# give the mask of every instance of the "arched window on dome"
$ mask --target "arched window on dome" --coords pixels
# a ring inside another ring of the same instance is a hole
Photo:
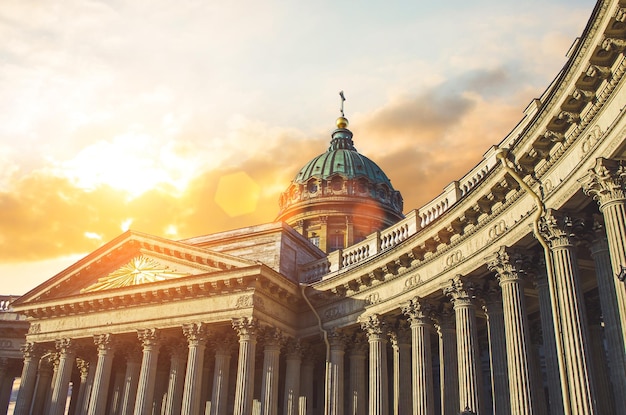
[[[367,179],[363,178],[359,178],[357,184],[357,192],[360,194],[366,194],[368,191],[368,183]]]
[[[345,236],[343,232],[338,232],[336,233],[330,234],[328,238],[328,245],[329,250],[328,251],[329,253],[337,250],[342,249],[345,247]]]
[[[385,201],[388,199],[389,191],[389,190],[386,185],[382,184],[384,185],[380,185],[377,191],[377,197],[381,200]]]
[[[340,176],[336,176],[331,179],[331,187],[333,191],[337,192],[342,190],[344,181],[342,177]]]
[[[313,194],[317,193],[318,189],[318,183],[316,179],[310,179],[307,183],[307,189],[308,193]]]

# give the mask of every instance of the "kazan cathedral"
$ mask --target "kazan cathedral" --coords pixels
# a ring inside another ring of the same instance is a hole
[[[257,415],[403,415],[407,414],[600,415],[623,413],[626,401],[626,0],[599,0],[586,27],[568,52],[568,60],[543,95],[529,103],[520,122],[499,144],[487,149],[479,164],[427,204],[403,213],[403,199],[382,170],[357,150],[346,117],[339,117],[328,150],[304,165],[281,196],[276,222],[177,241],[132,231],[124,233],[16,300],[2,300],[0,311],[0,412],[7,411],[11,387],[19,381],[15,415],[160,415],[164,414]]]

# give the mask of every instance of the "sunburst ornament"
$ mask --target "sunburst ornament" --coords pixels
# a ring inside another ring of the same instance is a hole
[[[188,273],[182,273],[173,271],[154,260],[143,256],[139,256],[134,258],[128,263],[105,277],[98,279],[98,282],[82,290],[82,292],[98,291],[136,285],[178,278],[189,275]]]

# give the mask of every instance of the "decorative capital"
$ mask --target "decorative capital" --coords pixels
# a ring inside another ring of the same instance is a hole
[[[68,338],[62,338],[64,339],[60,339],[56,340],[55,345],[57,351],[61,354],[66,355],[70,354],[75,353],[76,349],[76,347],[75,342],[71,341],[73,340]]]
[[[187,343],[183,341],[179,338],[170,338],[166,343],[166,347],[172,358],[184,358],[188,353],[188,347]]]
[[[551,248],[567,246],[572,245],[576,232],[582,229],[583,222],[579,219],[557,211],[553,209],[548,209],[544,215],[540,220],[539,225],[539,231],[547,241]]]
[[[347,336],[339,329],[336,327],[328,331],[328,340],[330,344],[331,349],[338,350],[343,350],[346,346],[348,342]]]
[[[367,336],[369,341],[381,339],[383,338],[387,331],[387,325],[380,315],[376,314],[373,314],[366,317],[362,318],[360,323],[362,328],[365,332]]]
[[[217,354],[224,355],[231,355],[231,354],[237,343],[237,340],[231,331],[222,331],[224,332],[219,332],[213,337],[212,342],[214,348]]]
[[[40,345],[35,343],[29,342],[24,344],[20,347],[20,351],[22,352],[24,357],[29,359],[38,358],[42,356],[43,351]]]
[[[209,335],[209,331],[206,324],[201,322],[194,323],[190,323],[184,324],[182,328],[184,336],[185,336],[190,346],[191,345],[198,345],[201,343],[206,343],[207,339]]]
[[[154,347],[158,347],[160,342],[160,334],[156,328],[151,328],[153,329],[148,329],[138,330],[138,338],[141,343],[144,349],[146,349]]]
[[[81,379],[86,379],[88,375],[89,372],[90,362],[81,358],[77,358],[76,361],[77,367],[79,371]]]
[[[286,342],[286,355],[287,359],[301,359],[303,354],[303,347],[301,343],[300,339],[293,338],[289,338]]]
[[[508,281],[513,281],[522,279],[524,272],[524,263],[527,260],[521,252],[515,249],[502,246],[497,252],[487,258],[486,259],[488,269],[495,273],[500,283]]]
[[[444,286],[443,293],[449,297],[453,303],[454,307],[461,306],[468,306],[473,304],[473,302],[477,297],[480,290],[478,284],[470,280],[462,279],[460,274],[449,280],[447,286]]]
[[[109,351],[113,348],[114,344],[114,340],[112,334],[102,334],[98,335],[93,335],[94,340],[94,344],[95,344],[99,353],[105,352],[105,353]]]
[[[266,347],[276,347],[280,348],[284,344],[285,340],[283,333],[280,329],[273,327],[265,327],[262,332],[262,336]]]
[[[452,304],[448,303],[443,303],[440,310],[432,314],[432,317],[435,323],[435,327],[439,335],[446,331],[455,331],[455,316]]]
[[[407,301],[409,302],[402,306],[402,310],[403,314],[407,317],[411,325],[411,326],[429,324],[431,315],[434,308],[431,303],[417,296]]]
[[[232,326],[239,336],[240,340],[250,340],[255,337],[259,328],[258,321],[253,317],[244,317],[240,318],[232,318]]]
[[[626,182],[626,169],[623,161],[601,158],[597,158],[595,166],[587,172],[589,173],[579,180],[584,193],[596,200],[601,208],[607,203],[612,201],[626,198],[625,186]]]

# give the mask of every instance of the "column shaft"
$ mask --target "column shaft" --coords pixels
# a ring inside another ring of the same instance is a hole
[[[228,392],[231,352],[229,347],[223,345],[217,348],[215,356],[215,363],[212,394],[211,405],[211,415],[226,415],[228,400]]]
[[[474,292],[476,288],[473,282],[463,280],[458,276],[450,281],[444,292],[452,298],[455,314],[456,323],[459,393],[459,411],[463,412],[466,408],[480,415],[482,410],[482,379],[477,331],[475,306],[473,301],[475,297]]]
[[[271,328],[266,334],[265,340],[262,383],[261,388],[262,393],[261,402],[261,415],[277,415],[278,403],[278,382],[280,349],[282,341],[282,337],[279,331]]]
[[[252,410],[255,360],[256,338],[256,331],[259,324],[252,318],[242,318],[238,319],[233,319],[233,328],[238,332],[239,338],[239,350],[237,374],[234,407],[234,415],[249,415]]]
[[[158,358],[160,345],[158,333],[156,329],[143,330],[138,333],[140,341],[142,342],[143,350],[142,360],[138,382],[136,397],[134,407],[134,415],[151,415],[153,402]]]
[[[53,388],[49,415],[63,415],[65,412],[70,380],[75,357],[75,351],[72,343],[70,339],[63,339],[58,341],[57,342],[57,350],[59,350],[59,365]]]
[[[355,343],[353,348],[349,356],[350,375],[349,384],[349,396],[348,415],[366,415],[367,411],[366,390],[366,376],[365,369],[366,365],[367,351],[361,343]]]
[[[301,369],[301,376],[300,380],[301,392],[300,390],[301,396],[298,403],[298,415],[313,415],[313,387],[314,371],[315,367],[313,362],[309,360],[305,360],[302,364]]]
[[[200,412],[200,404],[202,377],[204,362],[204,352],[208,335],[206,326],[202,323],[183,325],[183,331],[188,341],[188,355],[184,389],[183,393],[181,415],[194,415]]]
[[[626,356],[619,310],[615,288],[616,289],[606,237],[599,231],[603,230],[600,226],[597,237],[591,245],[591,254],[594,261],[602,318],[604,325],[604,332],[607,344],[608,359],[610,363],[609,375],[614,391],[626,391]],[[615,408],[626,408],[626,393],[614,393]]]
[[[32,343],[27,343],[21,348],[24,358],[23,367],[21,377],[20,387],[14,411],[14,415],[29,415],[30,409],[33,399],[37,377],[37,371],[41,354],[39,347]]]
[[[112,366],[114,354],[112,347],[112,340],[109,334],[93,336],[98,350],[98,358],[95,370],[94,380],[87,415],[104,415],[107,408],[107,400]]]
[[[130,415],[134,413],[134,407],[138,385],[141,366],[140,350],[135,346],[131,346],[126,353],[126,367],[120,412],[120,415]]]
[[[302,357],[300,345],[298,341],[290,340],[287,347],[284,396],[283,411],[284,415],[298,415],[298,404],[300,393],[300,386],[301,364]]]
[[[573,248],[571,245],[554,248],[552,254],[555,272],[557,293],[550,293],[557,296],[559,310],[557,316],[560,320],[562,338],[566,363],[566,379],[562,379],[562,382],[567,382],[571,408],[575,409],[579,415],[593,414],[597,413],[594,405],[590,366],[589,340],[582,294],[579,286],[580,282]]]
[[[511,413],[510,402],[511,396],[509,392],[509,375],[507,367],[507,347],[505,331],[505,323],[501,290],[491,286],[487,291],[486,296],[485,303],[483,307],[487,317],[487,323],[491,376],[491,382],[493,406],[493,413],[505,415]],[[488,284],[495,281],[490,281]]]
[[[344,356],[346,339],[344,335],[337,331],[334,331],[329,334],[330,350],[330,360],[327,364],[326,385],[326,403],[328,406],[328,415],[340,415],[343,413],[344,377]]]
[[[369,415],[389,415],[388,383],[386,341],[385,324],[377,314],[368,317],[362,321],[361,326],[365,330],[368,337],[369,347]]]
[[[449,308],[449,304],[444,304],[444,309],[437,317],[437,330],[439,341],[440,386],[441,406],[443,415],[458,415],[458,410],[460,406],[459,399],[457,346],[456,345],[456,331],[454,325],[454,316]]]
[[[167,346],[170,352],[170,365],[168,387],[166,399],[165,412],[166,415],[178,415],[181,413],[183,394],[183,388],[185,384],[186,362],[186,355],[188,351],[188,347],[184,342],[178,341],[174,341]]]

